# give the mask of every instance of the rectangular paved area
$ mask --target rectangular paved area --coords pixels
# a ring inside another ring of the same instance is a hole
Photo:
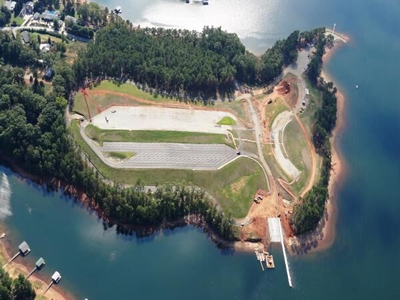
[[[106,142],[98,149],[103,152],[134,152],[135,156],[119,164],[121,168],[142,168],[149,169],[154,168],[175,169],[215,170],[237,157],[236,151],[232,148],[226,145],[220,144],[193,144],[171,143],[145,143],[123,142]]]
[[[92,124],[103,129],[132,130],[152,130],[175,131],[203,132],[212,133],[226,134],[227,130],[233,128],[230,126],[221,126],[217,124],[223,117],[228,116],[235,120],[237,118],[228,112],[218,111],[212,111],[189,109],[168,108],[151,106],[145,107],[130,107],[114,106],[93,117]]]

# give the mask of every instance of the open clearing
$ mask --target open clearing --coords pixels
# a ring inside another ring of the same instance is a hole
[[[138,130],[129,131],[127,130],[103,130],[93,125],[89,125],[84,129],[87,136],[101,145],[105,142],[132,142],[153,143],[157,142],[161,143],[181,143],[204,144],[224,144],[233,147],[233,142],[225,136],[227,135],[207,133],[177,131],[160,131]]]
[[[288,156],[284,147],[283,140],[284,132],[285,128],[291,121],[292,113],[288,111],[284,111],[276,117],[272,125],[271,132],[271,137],[274,142],[274,152],[277,160],[286,174],[290,176],[292,180],[296,179],[300,176],[300,172],[292,162],[290,157]]]
[[[220,120],[227,116],[235,120],[235,117],[227,112],[170,108],[150,106],[136,107],[127,107],[120,106],[110,108],[104,111],[92,118],[92,124],[102,129],[135,130],[182,131],[193,132],[200,132],[222,134],[227,134],[228,130],[232,130],[232,126],[220,125],[216,125]]]
[[[78,121],[75,120],[71,122],[70,131],[78,145],[104,177],[117,183],[122,184],[135,185],[139,179],[145,185],[152,185],[179,182],[185,182],[189,185],[193,185],[203,188],[215,198],[221,206],[225,212],[231,213],[233,217],[241,218],[245,216],[252,203],[252,199],[258,188],[268,190],[267,182],[264,174],[260,166],[255,162],[246,158],[239,158],[223,168],[217,171],[169,170],[171,169],[115,169],[108,166],[99,158],[84,140],[81,135]],[[236,187],[230,194],[226,191],[233,183]],[[244,178],[245,184],[236,184]]]
[[[298,181],[292,185],[293,191],[297,194],[299,194],[301,190],[306,184],[310,174],[311,162],[311,157],[307,142],[299,125],[294,119],[293,121],[286,126],[285,131],[283,143],[291,161],[301,173],[300,177]]]

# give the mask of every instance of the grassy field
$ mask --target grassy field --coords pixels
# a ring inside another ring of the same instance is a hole
[[[266,117],[269,121],[269,127],[270,129],[273,123],[273,122],[278,115],[284,111],[288,109],[281,98],[278,97],[278,98],[266,107]]]
[[[86,43],[76,41],[74,42],[68,42],[70,43],[66,44],[67,48],[65,55],[66,55],[66,61],[71,64],[73,63],[77,56],[79,51],[85,49],[86,47]]]
[[[105,95],[92,95],[90,96],[100,110],[103,110],[113,105],[130,105],[134,106],[139,105],[143,105],[143,103],[124,97],[117,96],[104,94]],[[83,94],[81,93],[77,93],[74,99],[73,110],[78,113],[85,116],[86,118],[90,118],[89,117],[88,113]],[[87,98],[87,101],[90,112],[91,117],[92,117],[98,114],[98,111],[91,100]]]
[[[185,182],[190,185],[194,185],[203,188],[214,197],[225,211],[231,213],[232,216],[240,218],[245,216],[251,204],[252,199],[255,193],[258,188],[268,190],[268,186],[265,177],[261,168],[258,164],[246,158],[240,158],[218,171],[203,171],[181,170],[156,169],[144,170],[140,169],[132,170],[119,170],[109,167],[102,162],[81,137],[79,131],[79,125],[77,121],[73,121],[69,130],[72,135],[79,146],[88,156],[93,163],[105,177],[115,182],[123,184],[135,184],[139,178],[147,185],[163,184],[169,182]]]
[[[177,99],[173,98],[167,98],[160,96],[162,95],[156,96],[141,90],[132,84],[124,83],[118,86],[111,81],[107,80],[101,82],[98,86],[93,87],[93,91],[100,90],[104,90],[122,93],[135,97],[142,99],[156,102],[173,101],[177,101]]]
[[[12,25],[15,20],[17,26],[21,26],[24,20],[22,20],[24,19],[18,16],[19,17],[15,17],[13,13],[11,15],[10,23],[8,24]]]
[[[174,143],[183,143],[206,144],[225,144],[232,147],[233,145],[232,141],[224,135],[220,134],[200,133],[194,132],[172,131],[161,131],[139,130],[135,131],[121,130],[103,130],[93,125],[89,125],[84,129],[88,137],[96,141],[101,145],[105,142],[140,142],[153,143],[157,142]]]
[[[136,154],[133,152],[108,152],[104,154],[108,155],[110,157],[122,160],[125,160],[130,158],[134,156]]]
[[[273,152],[272,145],[266,145],[263,147],[263,151],[264,157],[270,167],[272,173],[275,179],[276,178],[281,178],[288,182],[290,181],[288,177],[284,171],[281,168],[279,164],[276,160]]]
[[[222,125],[236,125],[236,124],[235,120],[230,117],[226,116],[222,118],[217,124]]]
[[[284,142],[285,148],[288,154],[290,161],[302,172],[299,181],[292,185],[294,193],[298,195],[304,187],[308,180],[310,174],[311,160],[310,153],[306,141],[299,125],[296,121],[292,121],[285,127]]]
[[[242,101],[243,100],[235,100],[233,101],[216,101],[212,107],[216,108],[217,109],[225,109],[233,111],[240,118],[246,121],[246,122],[250,122],[245,110],[245,105],[247,105],[247,103]]]
[[[60,38],[48,35],[49,34],[41,34],[34,32],[35,33],[31,33],[31,40],[33,40],[37,41],[39,35],[41,38],[41,43],[47,43],[48,41],[49,36],[52,42],[60,43],[63,41]]]

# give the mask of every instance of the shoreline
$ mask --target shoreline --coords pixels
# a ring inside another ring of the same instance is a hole
[[[63,300],[71,300],[75,299],[74,297],[61,288],[56,285],[54,285],[44,294],[46,288],[48,284],[51,280],[49,275],[47,284],[41,276],[35,273],[30,276],[29,280],[34,288],[36,293],[36,297],[42,297],[39,299],[54,300],[52,299]],[[30,272],[27,262],[19,262],[18,258],[10,263],[3,269],[8,273],[11,278],[15,278],[21,273],[25,278]],[[0,241],[0,257],[6,262],[13,257],[9,254],[11,247],[10,243],[6,238]],[[4,231],[4,224],[0,224],[0,229]]]
[[[339,141],[345,127],[346,119],[346,97],[339,86],[328,72],[323,68],[320,76],[327,81],[333,82],[335,87],[337,88],[337,118],[336,125],[333,131],[331,139],[331,146],[332,154],[330,179],[328,187],[329,197],[326,206],[326,211],[325,216],[326,222],[322,229],[323,238],[319,244],[315,251],[324,251],[332,246],[336,237],[336,225],[338,214],[338,210],[337,203],[338,193],[344,182],[348,171],[346,162],[340,148]],[[326,63],[331,59],[333,55],[339,48],[343,46],[343,42],[339,42],[331,49],[329,49],[323,57],[323,65],[326,66]],[[339,33],[348,43],[350,39],[346,35]]]
[[[346,97],[330,74],[325,69],[326,63],[332,58],[333,54],[346,43],[340,41],[335,43],[332,48],[327,49],[323,57],[323,67],[320,75],[326,82],[333,82],[337,90],[337,116],[336,125],[333,131],[330,139],[331,145],[331,169],[328,187],[328,199],[325,206],[325,212],[323,217],[315,230],[307,234],[300,236],[290,237],[286,237],[286,243],[291,254],[296,255],[308,254],[322,252],[328,249],[334,244],[336,236],[336,225],[338,214],[337,199],[339,191],[345,180],[347,172],[346,162],[341,152],[338,140],[345,127],[346,115]],[[345,39],[347,44],[350,40],[346,35],[339,33],[341,38]]]

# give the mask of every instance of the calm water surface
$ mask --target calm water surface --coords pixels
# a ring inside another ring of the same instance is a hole
[[[42,275],[50,275],[56,268],[63,276],[61,286],[71,291],[79,299],[331,299],[400,299],[399,273],[400,261],[398,254],[400,247],[400,202],[396,188],[400,181],[400,99],[397,93],[398,87],[400,52],[400,2],[396,0],[379,1],[375,0],[264,0],[211,0],[208,7],[194,4],[188,5],[178,0],[102,0],[97,2],[112,7],[122,5],[124,17],[137,24],[195,29],[199,30],[205,25],[223,26],[226,30],[237,33],[250,50],[260,54],[277,39],[285,37],[295,29],[304,30],[320,26],[331,26],[336,22],[339,30],[350,36],[351,42],[340,49],[326,67],[347,97],[346,128],[338,141],[349,166],[348,176],[337,200],[339,210],[336,241],[332,248],[323,253],[289,258],[295,288],[289,289],[279,248],[272,248],[277,267],[274,271],[262,273],[253,254],[220,252],[200,230],[190,227],[167,231],[145,239],[117,235],[114,228],[104,231],[102,224],[95,215],[58,193],[50,194],[33,184],[23,180],[5,168],[0,168],[0,173],[6,173],[12,191],[9,211],[0,210],[0,214],[13,214],[6,218],[5,224],[11,232],[13,245],[27,239],[33,251],[27,260],[32,263],[41,255],[48,261]],[[0,205],[8,202],[1,198]],[[361,87],[357,90],[353,87],[357,84]]]

